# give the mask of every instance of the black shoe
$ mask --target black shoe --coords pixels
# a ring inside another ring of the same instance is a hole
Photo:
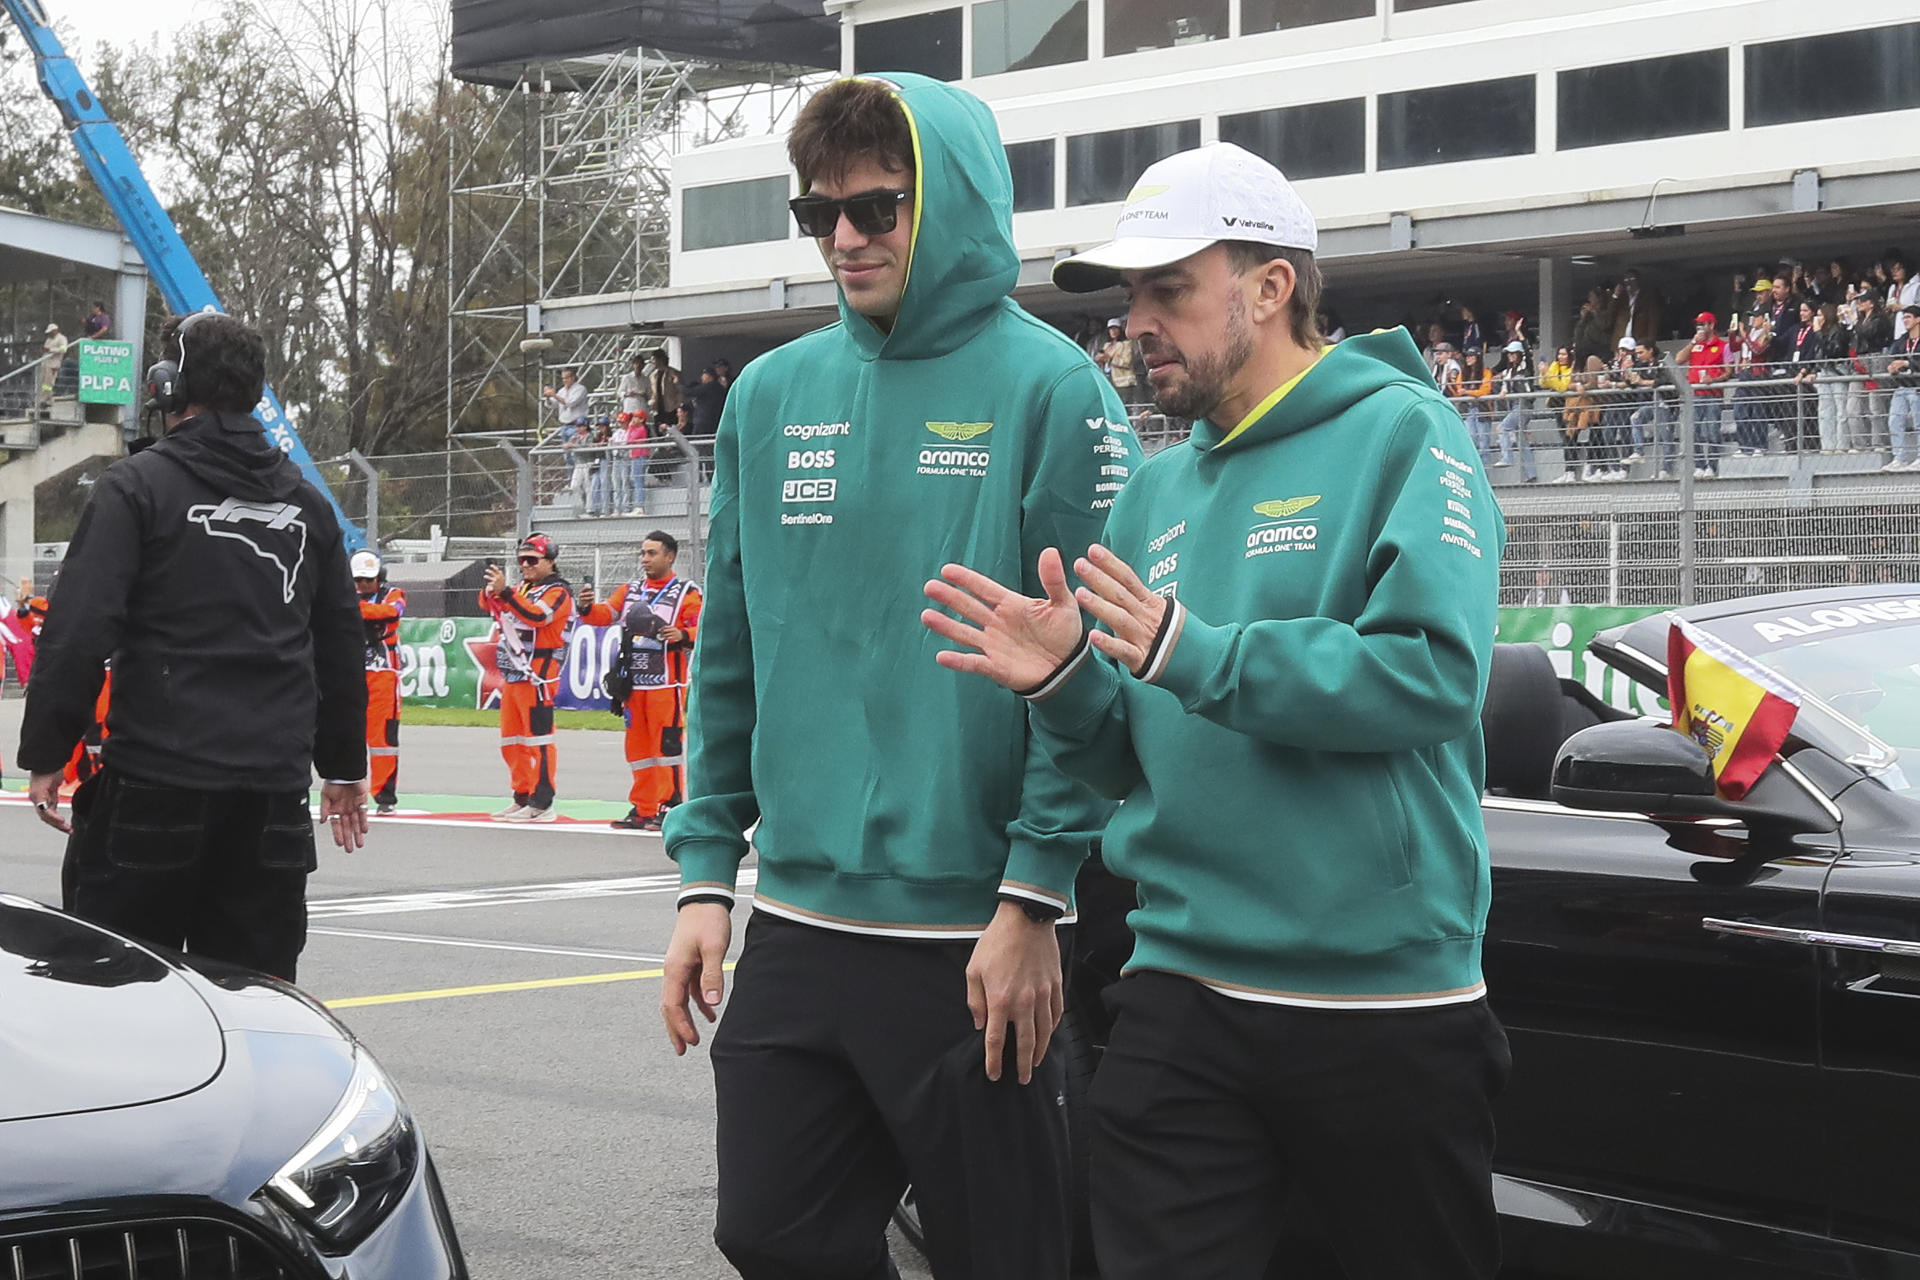
[[[394,813],[396,806],[390,802],[381,802],[376,807],[375,812],[376,816],[386,816]]]
[[[608,823],[611,828],[622,830],[644,830],[648,829],[645,825],[647,820],[640,817],[635,810],[630,808],[629,813]]]
[[[663,814],[656,813],[645,818],[640,819],[636,829],[651,832],[661,832],[663,822]]]

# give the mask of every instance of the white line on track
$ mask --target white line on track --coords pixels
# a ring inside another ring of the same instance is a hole
[[[678,871],[641,876],[497,886],[464,890],[437,890],[398,894],[371,895],[308,902],[310,920],[528,904],[532,903],[678,892]],[[757,882],[757,869],[741,868],[738,883],[743,889]]]
[[[378,940],[527,953],[648,963],[663,963],[665,958],[658,955],[598,950],[561,946],[547,946],[445,936],[319,927],[308,929],[310,935]]]

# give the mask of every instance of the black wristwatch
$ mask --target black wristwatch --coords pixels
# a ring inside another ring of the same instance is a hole
[[[1054,923],[1065,915],[1064,908],[1056,904],[1034,900],[1020,895],[1004,892],[997,895],[1000,902],[1016,905],[1035,923]]]

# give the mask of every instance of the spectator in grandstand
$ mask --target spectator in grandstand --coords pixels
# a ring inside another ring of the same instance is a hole
[[[1138,378],[1138,353],[1135,344],[1126,337],[1124,320],[1117,317],[1107,320],[1107,339],[1095,357],[1095,361],[1105,373],[1122,401],[1131,409],[1139,403]]]
[[[1864,282],[1854,299],[1853,346],[1856,371],[1865,376],[1851,385],[1847,412],[1857,425],[1853,438],[1858,447],[1868,450],[1886,448],[1888,443],[1887,421],[1889,396],[1885,381],[1887,354],[1894,337],[1894,326],[1882,304],[1882,294]]]
[[[1437,386],[1445,394],[1452,394],[1448,389],[1458,382],[1463,366],[1453,345],[1442,337],[1430,347],[1427,356],[1427,363]]]
[[[1431,369],[1435,368],[1435,355],[1443,347],[1449,346],[1445,325],[1438,322],[1427,325],[1425,342],[1421,349],[1421,356]]]
[[[1915,367],[1920,358],[1920,303],[1902,308],[1899,320],[1905,332],[1891,346],[1887,371],[1893,383],[1889,412],[1889,426],[1891,458],[1882,471],[1920,470],[1920,370]]]
[[[1694,473],[1697,480],[1717,477],[1723,385],[1731,374],[1727,342],[1718,335],[1716,317],[1708,311],[1696,315],[1694,337],[1676,356],[1676,362],[1685,366],[1688,385],[1685,392],[1692,396],[1695,453]]]
[[[1462,362],[1453,380],[1446,388],[1446,393],[1463,417],[1483,464],[1491,458],[1490,426],[1487,401],[1493,390],[1492,373],[1485,367],[1480,347],[1465,348]]]
[[[1610,329],[1616,348],[1623,339],[1629,343],[1626,349],[1630,357],[1633,339],[1658,340],[1663,303],[1657,292],[1643,286],[1637,270],[1628,268],[1612,291],[1612,320]]]
[[[588,515],[597,517],[611,514],[612,477],[614,458],[611,446],[612,426],[610,419],[604,415],[595,423],[590,436],[591,448],[590,452],[591,470],[589,484]]]
[[[1768,388],[1755,385],[1771,376],[1766,354],[1773,341],[1767,311],[1760,310],[1751,315],[1745,333],[1731,332],[1729,338],[1734,386],[1732,391],[1737,450],[1743,456],[1757,456],[1767,451],[1767,433],[1771,406],[1775,399]]]
[[[1588,443],[1599,427],[1600,409],[1594,389],[1599,373],[1584,371],[1572,375],[1569,393],[1565,396],[1561,413],[1565,470],[1553,483],[1592,480],[1596,478],[1594,465],[1590,460]]]
[[[1519,340],[1530,353],[1531,347],[1526,330],[1526,321],[1523,312],[1510,309],[1503,314],[1504,334],[1502,341],[1503,345]]]
[[[1793,426],[1789,435],[1789,451],[1798,454],[1811,452],[1819,447],[1816,398],[1814,392],[1814,379],[1822,348],[1817,322],[1817,305],[1804,297],[1798,301],[1796,322],[1790,350],[1787,373],[1791,380],[1794,397]]]
[[[1635,346],[1634,338],[1622,337],[1617,341],[1613,360],[1606,371],[1599,389],[1602,406],[1601,445],[1605,452],[1606,479],[1626,479],[1627,467],[1643,458],[1643,443],[1632,421],[1632,413],[1638,402],[1629,392],[1629,378]]]
[[[1458,308],[1461,322],[1461,333],[1460,346],[1465,353],[1480,349],[1484,349],[1483,335],[1474,312],[1470,307],[1463,305]]]
[[[1622,372],[1622,380],[1629,396],[1629,427],[1635,443],[1635,453],[1629,456],[1629,462],[1637,460],[1642,450],[1650,450],[1653,454],[1656,478],[1668,478],[1671,474],[1675,450],[1673,425],[1660,396],[1663,379],[1656,347],[1651,336],[1634,339],[1634,347]]]
[[[53,399],[58,375],[69,345],[69,341],[56,322],[48,322],[43,343],[43,355],[40,366],[40,403],[43,408],[50,405]]]
[[[1771,279],[1769,292],[1763,303],[1767,313],[1774,344],[1766,353],[1768,363],[1776,366],[1790,363],[1794,335],[1797,328],[1798,300],[1793,291],[1789,275],[1777,275]]]
[[[1557,397],[1562,397],[1569,391],[1575,370],[1572,361],[1572,348],[1563,345],[1557,348],[1554,359],[1539,372],[1538,382],[1541,390],[1552,393],[1556,399],[1549,401],[1547,407],[1557,411],[1560,406]]]
[[[568,470],[568,490],[572,495],[571,507],[577,516],[587,513],[590,481],[593,473],[591,446],[591,428],[583,422],[563,429],[561,438],[563,461]]]
[[[1582,303],[1574,324],[1572,337],[1574,368],[1585,371],[1590,359],[1597,358],[1603,363],[1611,357],[1614,339],[1611,334],[1611,311],[1609,296],[1597,288],[1589,291]]]
[[[1511,465],[1517,453],[1525,484],[1537,482],[1537,471],[1532,452],[1529,427],[1535,411],[1534,380],[1527,347],[1523,341],[1514,338],[1505,345],[1500,363],[1494,371],[1495,393],[1490,411],[1499,415],[1498,435],[1500,447],[1499,465]]]
[[[1887,291],[1887,304],[1890,309],[1920,304],[1920,277],[1912,277],[1905,255],[1895,254],[1888,261],[1889,284]]]
[[[112,319],[103,302],[95,301],[90,306],[89,313],[83,324],[83,339],[104,339],[112,327]]]
[[[1729,332],[1739,327],[1740,319],[1764,309],[1771,295],[1772,281],[1770,276],[1763,274],[1749,286],[1745,285],[1743,277],[1735,276],[1735,287],[1729,308]]]
[[[670,365],[665,347],[655,348],[650,357],[647,376],[648,382],[648,409],[650,420],[653,424],[679,423],[682,404],[681,372]]]
[[[559,386],[542,386],[541,396],[553,407],[562,433],[588,423],[587,389],[579,380],[577,369],[565,366],[559,376]]]
[[[1812,292],[1823,302],[1831,301],[1837,304],[1848,297],[1850,274],[1843,260],[1837,258],[1831,260],[1824,271],[1813,274],[1811,284]]]
[[[618,403],[618,412],[624,416],[644,411],[647,406],[648,384],[644,358],[637,355],[631,358],[629,369],[621,375],[616,388]]]
[[[1851,372],[1849,363],[1851,356],[1849,335],[1840,322],[1837,304],[1823,300],[1818,304],[1813,321],[1815,333],[1813,345],[1816,357],[1812,371],[1812,389],[1814,394],[1820,449],[1823,454],[1837,454],[1845,451],[1845,436],[1842,420],[1847,375]]]
[[[624,460],[628,474],[626,516],[641,516],[646,514],[645,508],[650,454],[649,442],[650,432],[645,411],[641,410],[624,414],[614,437],[616,444],[625,444],[627,448],[616,451],[616,457]]]
[[[713,438],[718,428],[725,392],[718,382],[715,368],[710,365],[702,369],[697,381],[686,389],[683,406],[684,429],[700,458],[703,475],[710,473],[713,453]]]

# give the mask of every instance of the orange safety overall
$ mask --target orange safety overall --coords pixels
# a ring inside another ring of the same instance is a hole
[[[479,600],[494,618],[499,631],[497,664],[502,676],[500,734],[502,756],[508,765],[514,802],[537,809],[552,807],[558,768],[553,712],[565,655],[566,634],[574,613],[570,585],[556,575],[535,586],[523,582],[501,597],[482,592]]]
[[[368,701],[366,725],[371,800],[378,806],[396,804],[401,700],[399,685],[400,663],[398,645],[399,622],[406,612],[406,595],[400,588],[379,585],[370,596],[360,597],[359,604],[364,630],[364,646]]]
[[[106,723],[110,701],[112,675],[110,665],[104,674],[101,688],[96,700],[94,719],[63,770],[65,782],[75,787],[92,776],[100,767],[103,744],[107,734]]]
[[[697,633],[702,598],[698,587],[686,578],[672,575],[660,580],[638,579],[618,587],[608,599],[581,614],[588,625],[604,626],[619,623],[628,629],[620,650],[627,654],[634,687],[626,702],[625,752],[632,778],[628,797],[635,815],[645,819],[682,800],[685,788],[685,705],[690,659]],[[635,608],[647,610],[662,625],[675,627],[686,633],[682,640],[668,642],[637,634],[631,624]]]

